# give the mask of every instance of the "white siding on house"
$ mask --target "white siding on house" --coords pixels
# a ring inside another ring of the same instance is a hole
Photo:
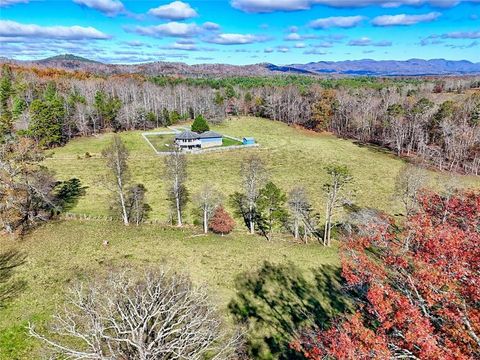
[[[223,142],[222,143],[222,138],[204,138],[200,139],[201,143],[201,148],[208,148],[213,147],[222,146]]]

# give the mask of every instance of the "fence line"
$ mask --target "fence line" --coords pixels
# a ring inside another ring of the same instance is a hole
[[[115,222],[120,223],[120,219],[115,218],[112,216],[103,216],[99,215],[95,216],[86,214],[65,213],[60,216],[60,219],[65,220],[83,220],[90,221]],[[157,219],[148,219],[144,221],[143,220],[142,224],[160,225],[169,226],[167,222]]]
[[[253,144],[247,144],[227,146],[223,146],[201,149],[183,149],[183,152],[190,154],[201,154],[211,152],[227,151],[241,149],[246,148],[250,148],[259,147],[259,143]],[[168,127],[173,131],[148,132],[142,133],[140,134],[144,139],[154,151],[156,155],[165,155],[172,154],[174,151],[158,151],[148,138],[148,136],[161,135],[171,135],[175,134],[179,132],[177,129]],[[222,136],[236,141],[242,142],[243,140],[232,136],[226,135]]]

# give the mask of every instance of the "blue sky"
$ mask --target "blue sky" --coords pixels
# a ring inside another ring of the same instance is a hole
[[[480,61],[480,0],[234,0],[168,1],[142,0],[130,1],[106,0],[0,0],[0,44],[1,56],[19,59],[37,59],[59,54],[70,53],[109,63],[132,63],[156,61],[179,61],[189,63],[218,63],[247,64],[263,62],[282,64],[362,59],[366,58],[402,60],[413,58]]]

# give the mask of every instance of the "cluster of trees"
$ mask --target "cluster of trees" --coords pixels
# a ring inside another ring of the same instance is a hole
[[[10,234],[22,234],[41,223],[48,220],[57,215],[72,208],[76,203],[79,197],[84,195],[85,189],[76,177],[66,181],[57,181],[49,170],[40,164],[45,156],[33,140],[26,138],[18,138],[12,137],[0,143],[0,228]]]
[[[416,197],[417,208],[401,222],[396,222],[389,216],[378,211],[356,210],[362,214],[362,221],[352,223],[354,231],[344,231],[340,247],[341,271],[324,266],[314,270],[312,276],[307,276],[293,265],[264,264],[260,269],[239,276],[236,284],[237,294],[229,307],[236,320],[246,325],[248,330],[246,338],[250,356],[261,359],[346,359],[476,359],[480,356],[479,261],[480,194],[476,192],[447,191],[440,194],[423,189]]]
[[[263,161],[255,155],[246,158],[241,167],[242,191],[229,195],[229,201],[237,216],[242,219],[251,234],[260,233],[270,241],[276,232],[284,230],[292,233],[296,240],[301,238],[306,242],[312,238],[322,239],[323,245],[330,246],[334,218],[338,209],[350,204],[352,193],[350,185],[353,179],[347,167],[339,165],[329,165],[325,169],[330,179],[323,185],[326,196],[326,217],[323,235],[319,229],[319,214],[315,212],[304,187],[295,187],[287,194],[274,183],[268,180],[268,172]],[[103,151],[108,171],[105,183],[114,195],[112,209],[122,220],[125,225],[132,223],[139,224],[146,219],[151,208],[145,201],[145,187],[141,184],[131,184],[128,166],[128,151],[118,135],[114,135],[110,144]],[[185,184],[188,176],[186,155],[179,150],[164,156],[164,177],[171,210],[171,220],[181,227],[184,223],[184,213],[191,196]],[[191,198],[194,209],[194,215],[201,219],[204,233],[211,229],[214,233],[227,234],[234,230],[235,223],[222,204],[223,197],[220,191],[207,183]]]
[[[478,245],[480,238],[479,228],[480,194],[471,192],[443,194],[424,192],[419,197],[419,210],[410,216],[401,231],[393,221],[386,217],[381,225],[370,226],[359,234],[346,239],[342,246],[342,268],[346,288],[355,305],[352,313],[339,317],[334,317],[329,326],[303,330],[293,345],[309,359],[317,360],[326,358],[345,359],[393,358],[424,359],[474,359],[480,356],[479,267],[480,251]]]
[[[123,221],[124,225],[134,224],[138,225],[147,219],[151,208],[146,201],[146,187],[140,183],[132,183],[128,163],[127,164],[129,153],[120,137],[115,134],[107,147],[103,150],[102,154],[106,161],[107,171],[104,182],[105,186],[109,189],[113,196],[111,210],[116,215]],[[164,157],[164,177],[167,190],[167,198],[170,204],[171,212],[171,220],[176,222],[177,226],[183,226],[185,208],[189,200],[190,196],[185,184],[187,179],[187,162],[185,154],[178,150]],[[214,232],[224,235],[230,233],[236,225],[230,215],[226,212],[221,203],[221,193],[209,185],[205,185],[198,193],[194,194],[193,201],[197,215],[202,218],[203,229],[206,234],[210,228]]]
[[[357,139],[362,142],[375,143],[393,150],[399,155],[416,156],[420,159],[443,170],[458,171],[478,175],[480,168],[480,95],[475,93],[458,100],[449,99],[436,103],[434,98],[422,93],[403,96],[397,93],[387,92],[377,92],[365,90],[356,92],[338,91],[335,98],[335,109],[326,128],[339,135]]]
[[[331,80],[300,76],[258,78],[232,77],[221,79],[186,79],[163,77],[149,79],[133,76],[102,77],[42,76],[29,69],[11,71],[8,66],[4,66],[0,86],[0,131],[7,132],[14,127],[21,130],[45,146],[57,146],[74,136],[91,134],[108,129],[118,130],[143,129],[171,124],[183,119],[193,119],[200,114],[215,121],[233,114],[250,114],[305,127],[318,131],[328,130],[342,136],[380,145],[393,150],[400,155],[415,156],[442,169],[478,174],[480,165],[479,141],[480,133],[480,96],[469,88],[479,85],[475,79],[457,78],[439,80],[377,79],[368,78]],[[461,95],[452,97],[452,91]]]
[[[232,194],[229,198],[231,206],[235,209],[235,214],[242,219],[250,234],[261,233],[267,240],[272,241],[275,232],[285,230],[292,233],[297,241],[300,237],[306,242],[312,238],[321,238],[322,236],[318,228],[319,216],[314,210],[305,188],[301,187],[295,187],[287,194],[274,183],[268,180],[268,172],[262,160],[256,156],[249,156],[242,164],[240,171],[243,191]],[[326,170],[330,177],[329,181],[324,184],[324,189],[327,196],[325,227],[323,233],[323,245],[330,246],[331,242],[331,231],[335,210],[349,203],[348,185],[353,181],[349,171],[345,166],[329,165]],[[204,232],[207,233],[208,225],[217,233],[229,233],[233,228],[234,222],[221,205],[221,194],[207,184],[194,198],[195,207],[202,212]],[[169,181],[169,198],[176,215],[177,224],[181,227],[183,210],[188,200],[188,192],[184,184],[186,179],[186,156],[180,152],[175,152],[165,158],[166,172],[166,177]],[[217,224],[219,218],[224,218],[220,222],[232,224],[226,227],[227,231],[219,231]]]
[[[324,246],[331,246],[331,231],[336,210],[349,204],[351,200],[350,185],[353,179],[347,167],[340,165],[328,165],[325,169],[330,178],[323,186],[326,197],[326,219],[323,234],[319,230],[319,214],[315,212],[305,188],[301,186],[294,187],[287,194],[275,184],[268,180],[268,173],[262,160],[254,155],[246,159],[241,168],[243,192],[236,192],[230,196],[230,201],[238,216],[243,219],[251,234],[257,231],[264,235],[270,241],[276,230],[285,230],[293,234],[295,240],[302,238],[306,243],[311,238],[322,239]]]

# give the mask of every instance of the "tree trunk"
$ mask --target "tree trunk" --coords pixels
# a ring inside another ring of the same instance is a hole
[[[208,226],[207,215],[207,211],[204,210],[203,222],[204,232],[206,235],[208,232]]]
[[[129,224],[128,214],[127,212],[125,198],[123,191],[123,186],[122,181],[120,175],[119,175],[117,179],[118,189],[119,196],[122,210],[122,219],[124,223],[124,225],[128,226]]]
[[[295,218],[294,223],[294,236],[295,240],[297,240],[299,235],[299,223],[297,218]]]
[[[179,227],[183,226],[182,219],[181,211],[180,206],[180,200],[178,192],[176,195],[176,201],[177,219],[177,226]]]
[[[249,216],[250,234],[252,234],[252,236],[255,232],[255,224],[253,218],[253,208],[254,207],[250,206],[249,212]]]

